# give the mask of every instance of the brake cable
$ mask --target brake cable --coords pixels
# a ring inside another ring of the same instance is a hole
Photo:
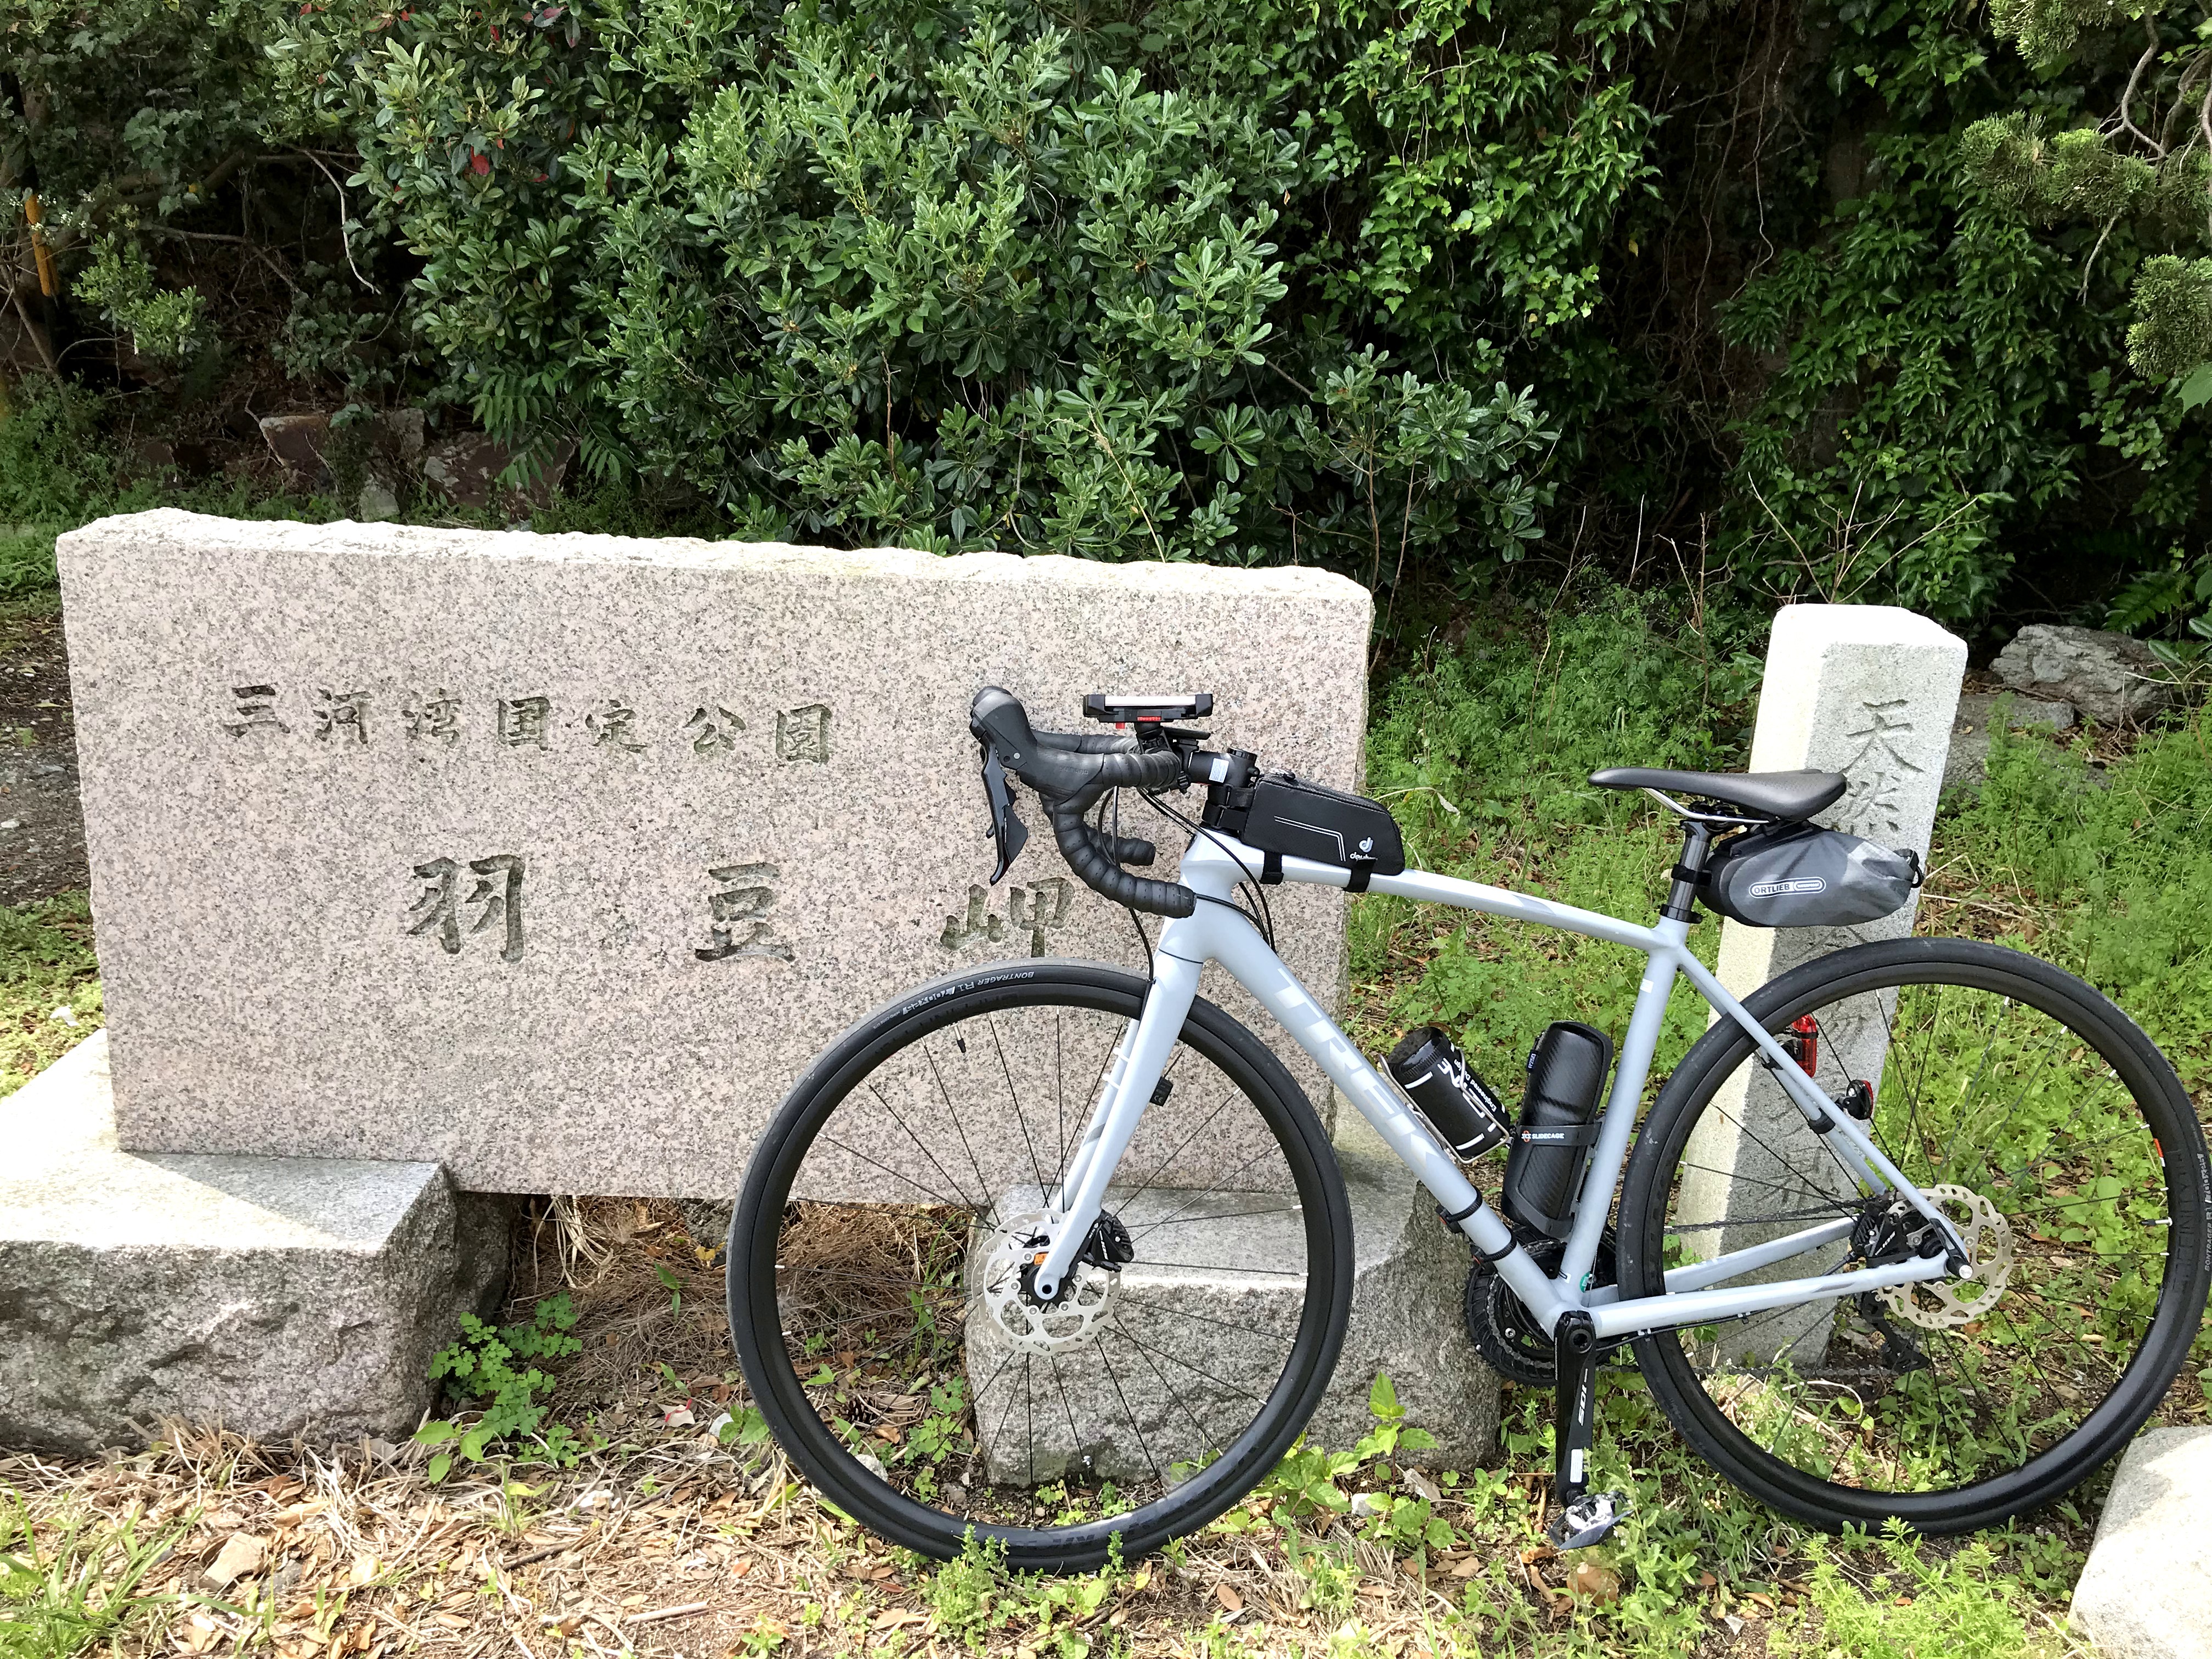
[[[1217,847],[1240,870],[1239,890],[1251,894],[1258,912],[1240,904],[1233,904],[1203,893],[1195,896],[1231,908],[1251,922],[1273,951],[1275,947],[1275,935],[1271,908],[1263,888],[1251,881],[1247,866],[1210,830],[1187,818],[1149,790],[1139,790],[1140,794],[1157,811],[1196,836],[1202,836]]]

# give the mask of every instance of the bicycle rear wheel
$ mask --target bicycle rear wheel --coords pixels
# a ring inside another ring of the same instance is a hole
[[[1348,1312],[1352,1274],[1349,1207],[1326,1135],[1301,1091],[1264,1044],[1209,1002],[1196,1001],[1103,1206],[1127,1244],[1078,1265],[1057,1304],[1041,1305],[1026,1286],[1027,1238],[1060,1183],[1123,1034],[1142,1010],[1146,981],[1101,964],[1041,962],[1000,965],[942,979],[861,1021],[808,1070],[757,1147],[732,1222],[727,1281],[731,1325],[748,1383],[775,1437],[827,1497],[884,1537],[939,1559],[958,1553],[968,1534],[1003,1543],[1011,1566],[1050,1571],[1096,1566],[1116,1534],[1132,1556],[1212,1520],[1266,1475],[1302,1430],[1332,1371]]]
[[[1829,1528],[1898,1518],[1927,1533],[1982,1528],[2063,1494],[2123,1448],[2172,1386],[2198,1329],[2211,1277],[2206,1143],[2185,1091],[2163,1056],[2124,1013],[2086,983],[2031,957],[1976,941],[1910,939],[1863,945],[1813,962],[1760,989],[1746,1006],[1966,1237],[1978,1276],[1811,1304],[1724,1324],[1647,1334],[1636,1349],[1656,1397],[1691,1444],[1738,1485],[1772,1506]],[[1670,1079],[1638,1138],[1622,1194],[1620,1263],[1624,1297],[1662,1295],[1667,1269],[1848,1217],[1854,1237],[1732,1282],[1798,1278],[1913,1253],[1771,1078],[1743,1032],[1723,1021],[1702,1037]]]

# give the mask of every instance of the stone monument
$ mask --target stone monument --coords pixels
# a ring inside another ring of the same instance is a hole
[[[1811,769],[1844,773],[1851,781],[1846,794],[1816,821],[1891,847],[1928,854],[1966,656],[1965,642],[1917,613],[1893,607],[1803,605],[1780,610],[1772,629],[1748,770]],[[1709,1172],[1686,1176],[1681,1218],[1724,1219],[1737,1182],[1785,1188],[1800,1178],[1769,1149],[1789,1132],[1802,1135],[1803,1119],[1769,1076],[1747,1066],[1730,1079],[1694,1129],[1684,1166]],[[1900,910],[1874,921],[1841,927],[1765,929],[1725,921],[1716,972],[1739,999],[1807,961],[1860,942],[1910,936],[1917,896]],[[1826,1321],[1832,1304],[1819,1304],[1755,1318],[1737,1328],[1746,1351],[1789,1347]],[[1856,1067],[1879,1091],[1885,1033],[1830,1025],[1826,1040],[1848,1048]],[[1702,1236],[1715,1255],[1768,1237],[1720,1228]],[[1801,1258],[1770,1270],[1767,1278],[1799,1278],[1813,1269]]]
[[[730,1197],[758,1130],[808,1060],[869,1008],[947,969],[1018,955],[1133,959],[1128,916],[1073,882],[1042,830],[1006,884],[993,889],[969,700],[986,683],[1023,695],[1038,726],[1077,728],[1085,690],[1173,684],[1215,693],[1219,739],[1347,788],[1358,776],[1370,599],[1353,582],[1309,568],[1256,572],[1079,561],[348,526],[245,525],[166,511],[105,521],[65,538],[60,553],[120,1145],[129,1151],[437,1161],[464,1190]],[[1304,887],[1283,895],[1283,936],[1292,968],[1333,1005],[1345,978],[1341,896]],[[1285,1041],[1280,1048],[1324,1111],[1330,1097],[1318,1071]]]

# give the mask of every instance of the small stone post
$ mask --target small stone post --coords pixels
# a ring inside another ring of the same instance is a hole
[[[1928,618],[1897,607],[1799,605],[1779,611],[1772,630],[1749,764],[1753,772],[1810,769],[1843,772],[1851,781],[1844,797],[1817,818],[1832,828],[1927,855],[1966,656],[1965,642]],[[1747,1066],[1729,1081],[1697,1127],[1685,1162],[1700,1168],[1686,1175],[1682,1219],[1727,1219],[1735,1178],[1765,1182],[1798,1180],[1760,1146],[1788,1129],[1802,1143],[1802,1118],[1776,1084]],[[1916,900],[1888,917],[1850,927],[1775,930],[1723,922],[1717,977],[1739,999],[1808,960],[1861,942],[1909,936],[1917,908]],[[1749,1321],[1735,1340],[1743,1352],[1790,1349],[1826,1324],[1829,1304],[1820,1304]],[[1880,1089],[1881,1034],[1831,1032],[1850,1041],[1854,1060]],[[1724,1228],[1701,1236],[1712,1255],[1752,1244],[1776,1231]],[[1802,1257],[1764,1276],[1801,1278],[1814,1268]]]

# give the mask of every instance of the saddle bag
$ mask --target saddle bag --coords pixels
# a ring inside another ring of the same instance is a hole
[[[1919,856],[1805,822],[1766,824],[1730,837],[1714,847],[1698,884],[1698,897],[1714,912],[1747,925],[1767,927],[1850,925],[1887,916],[1905,905],[1925,877]]]
[[[1386,807],[1374,800],[1310,783],[1291,773],[1264,773],[1248,788],[1221,788],[1219,807],[1209,807],[1203,823],[1234,836],[1254,848],[1372,874],[1402,874],[1405,866],[1401,831]]]

